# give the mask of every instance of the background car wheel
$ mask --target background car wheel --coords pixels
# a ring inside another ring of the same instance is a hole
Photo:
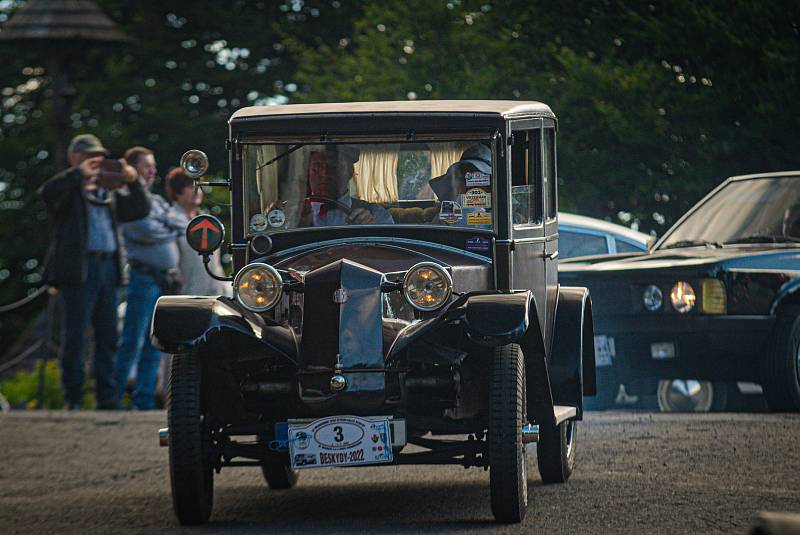
[[[491,508],[496,520],[500,522],[512,523],[521,522],[525,515],[528,501],[525,447],[522,441],[522,427],[526,420],[525,401],[525,380],[524,361],[520,347],[516,343],[495,348],[491,381],[489,435]]]
[[[718,412],[726,409],[730,388],[737,388],[735,383],[703,381],[699,381],[691,379],[667,379],[659,381],[657,388],[657,397],[658,407],[661,412]]]
[[[209,519],[213,505],[213,467],[210,453],[211,439],[205,422],[202,407],[201,384],[201,368],[194,354],[173,355],[170,372],[169,391],[167,409],[169,432],[169,457],[170,475],[174,510],[181,524],[188,525],[203,524]]]
[[[578,423],[570,419],[555,426],[540,425],[540,434],[537,446],[537,456],[539,472],[544,483],[562,483],[567,481],[573,472],[575,453],[575,442]]]
[[[773,339],[773,347],[768,356],[762,361],[762,386],[769,409],[773,411],[800,411],[800,307],[792,306],[785,309],[779,314]]]
[[[283,490],[291,488],[296,485],[298,478],[298,471],[292,469],[290,465],[280,461],[265,461],[261,468],[264,478],[271,490]]]

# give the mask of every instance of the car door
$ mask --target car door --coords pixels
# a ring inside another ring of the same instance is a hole
[[[558,295],[558,272],[557,274],[559,248],[558,235],[556,141],[556,130],[554,120],[543,120],[541,134],[541,165],[542,187],[544,195],[544,227],[543,231],[544,239],[543,257],[546,283],[546,302],[547,310],[545,322],[544,336],[546,347],[550,348],[555,316],[555,312]]]
[[[511,234],[513,246],[512,255],[512,289],[531,289],[536,300],[536,310],[539,321],[539,327],[544,337],[547,318],[547,278],[545,256],[544,196],[542,172],[542,119],[515,122],[511,124],[511,139],[509,154],[511,173]]]

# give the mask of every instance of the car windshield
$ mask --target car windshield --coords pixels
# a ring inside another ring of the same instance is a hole
[[[800,179],[792,177],[742,180],[730,182],[689,215],[686,219],[673,229],[659,248],[663,249],[695,245],[711,247],[742,243],[772,243],[800,241]]]
[[[492,150],[488,142],[474,141],[429,142],[318,144],[245,144],[243,155],[247,233],[276,232],[299,228],[362,225],[437,225],[492,229]]]

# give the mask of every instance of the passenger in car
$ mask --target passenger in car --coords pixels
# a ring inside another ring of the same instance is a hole
[[[365,202],[350,195],[349,184],[354,172],[354,166],[360,154],[356,147],[344,146],[328,146],[323,150],[312,152],[309,158],[308,170],[309,198],[313,226],[330,226],[384,224],[394,224],[392,217],[385,208]]]
[[[483,143],[478,143],[467,148],[462,154],[459,160],[451,165],[443,175],[430,179],[429,184],[440,201],[448,201],[459,202],[459,195],[466,192],[469,187],[490,187],[492,168],[492,158],[491,149]]]

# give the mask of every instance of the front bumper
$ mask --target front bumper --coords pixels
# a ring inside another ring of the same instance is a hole
[[[644,315],[628,315],[596,316],[594,333],[612,338],[612,370],[620,381],[672,378],[688,378],[710,380],[759,381],[759,362],[769,350],[769,342],[775,319],[771,316],[710,316],[690,315],[686,316]],[[598,370],[609,367],[598,361]],[[663,349],[674,348],[674,356]]]

